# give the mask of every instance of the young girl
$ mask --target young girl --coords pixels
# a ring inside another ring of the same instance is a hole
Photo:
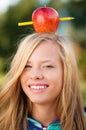
[[[72,47],[68,40],[64,39],[64,38],[53,33],[44,33],[42,34],[36,33],[30,35],[25,37],[21,42],[17,51],[14,57],[9,71],[7,75],[8,79],[6,84],[4,88],[2,90],[0,94],[0,103],[1,107],[0,114],[0,130],[86,130],[85,117],[80,91],[76,60],[74,54]]]

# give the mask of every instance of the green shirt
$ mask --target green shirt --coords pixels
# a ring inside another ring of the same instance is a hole
[[[28,120],[29,123],[28,130],[61,130],[61,127],[60,122],[61,121],[57,120],[49,124],[48,127],[43,127],[41,123],[36,120],[32,119],[34,118],[29,117]]]

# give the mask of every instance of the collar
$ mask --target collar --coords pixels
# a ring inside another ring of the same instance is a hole
[[[28,117],[27,119],[29,123],[29,130],[56,130],[54,129],[58,130],[62,130],[61,129],[60,121],[59,120],[55,120],[55,121],[49,124],[47,128],[42,126],[42,124],[36,120],[31,117]]]

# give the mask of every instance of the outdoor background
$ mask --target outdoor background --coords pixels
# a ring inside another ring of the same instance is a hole
[[[0,0],[0,86],[5,83],[4,82],[3,78],[6,73],[9,69],[10,62],[12,58],[12,57],[16,51],[18,42],[24,35],[30,34],[34,32],[33,26],[31,24],[30,26],[18,27],[18,22],[31,21],[31,17],[33,12],[36,8],[44,6],[44,3],[46,3],[46,5],[54,8],[59,12],[60,17],[69,17],[67,16],[75,17],[75,19],[71,21],[69,21],[61,22],[57,31],[58,35],[62,35],[71,38],[74,43],[74,47],[76,54],[78,67],[79,69],[79,75],[81,87],[81,91],[83,96],[84,105],[86,105],[86,0]]]

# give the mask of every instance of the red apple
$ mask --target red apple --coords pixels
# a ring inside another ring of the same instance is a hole
[[[38,8],[33,12],[32,17],[33,24],[35,31],[39,33],[52,32],[56,32],[57,29],[60,21],[58,12],[54,9],[50,7],[42,7]]]

